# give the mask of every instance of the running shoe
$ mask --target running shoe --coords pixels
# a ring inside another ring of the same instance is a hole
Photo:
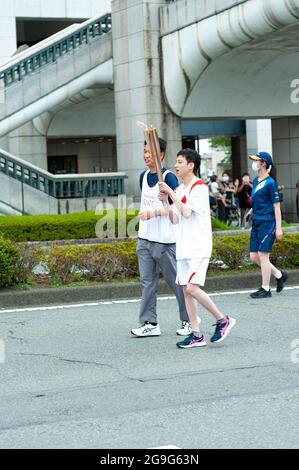
[[[267,291],[263,288],[261,287],[259,290],[251,294],[250,295],[251,298],[256,299],[267,298],[272,297],[272,295],[271,290]]]
[[[160,328],[158,324],[156,325],[152,325],[151,323],[147,322],[146,323],[142,325],[138,328],[134,329],[131,330],[131,332],[134,336],[141,337],[156,336],[160,336],[161,334]]]
[[[181,324],[180,328],[176,331],[177,335],[183,336],[187,336],[191,334],[192,332],[191,324],[190,323],[186,321],[182,321]]]
[[[202,335],[199,337],[195,336],[192,331],[192,333],[189,336],[182,341],[176,343],[177,347],[185,349],[196,347],[202,347],[207,345],[203,335]]]
[[[288,273],[285,271],[281,271],[282,275],[283,276],[279,279],[276,279],[277,285],[276,292],[278,293],[282,291],[284,287],[284,285],[288,278]]]
[[[191,323],[186,321],[181,321],[181,325],[179,329],[176,331],[177,335],[184,336],[188,336],[192,331]],[[198,322],[199,325],[201,323],[201,319],[198,317],[197,316]]]
[[[225,316],[225,318],[221,320],[218,320],[214,326],[216,326],[215,331],[213,335],[210,340],[211,342],[216,343],[223,341],[234,326],[236,322],[237,321],[233,318],[229,316]]]

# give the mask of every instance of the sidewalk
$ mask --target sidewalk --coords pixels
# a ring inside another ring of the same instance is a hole
[[[125,298],[140,298],[140,287],[139,282],[131,282],[120,284],[102,284],[90,286],[84,286],[53,288],[31,289],[26,291],[22,291],[14,289],[0,289],[0,313],[2,308],[12,308],[48,305],[55,305],[79,302],[120,299]],[[209,292],[226,291],[233,290],[231,291],[259,288],[261,281],[261,274],[258,272],[246,273],[221,275],[207,278],[205,289]],[[299,270],[290,270],[289,273],[288,285],[299,285]],[[160,280],[158,295],[174,295],[168,287],[164,280]]]

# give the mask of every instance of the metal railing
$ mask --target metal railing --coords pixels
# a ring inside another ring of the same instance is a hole
[[[116,196],[125,192],[124,181],[128,178],[126,174],[122,172],[95,174],[82,174],[54,175],[31,164],[0,150],[0,171],[6,175],[15,179],[33,188],[57,199],[84,198],[111,196]]]
[[[65,35],[61,31],[62,37],[50,43],[51,37],[44,41],[39,45],[29,48],[19,55],[20,57],[13,58],[6,64],[0,67],[0,79],[6,87],[41,68],[45,65],[55,61],[60,57],[83,44],[87,44],[96,37],[109,33],[112,29],[111,13],[97,19],[93,18],[75,27],[71,33],[67,27]]]

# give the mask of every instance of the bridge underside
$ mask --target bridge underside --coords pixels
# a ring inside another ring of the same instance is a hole
[[[212,62],[200,76],[189,94],[182,112],[182,118],[268,118],[288,116],[295,116],[299,114],[299,104],[291,102],[291,93],[295,91],[291,86],[292,81],[299,78],[299,24],[297,23],[260,38],[252,41],[235,49]]]

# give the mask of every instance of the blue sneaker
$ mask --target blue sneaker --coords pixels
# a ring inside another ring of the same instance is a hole
[[[230,331],[233,327],[235,325],[236,321],[235,319],[229,316],[225,316],[223,320],[219,320],[214,326],[216,326],[216,328],[214,334],[209,341],[214,342],[220,342],[224,340]]]
[[[203,335],[202,335],[199,337],[195,336],[192,331],[192,333],[189,336],[182,341],[176,343],[177,347],[185,349],[196,347],[202,347],[207,345]]]

